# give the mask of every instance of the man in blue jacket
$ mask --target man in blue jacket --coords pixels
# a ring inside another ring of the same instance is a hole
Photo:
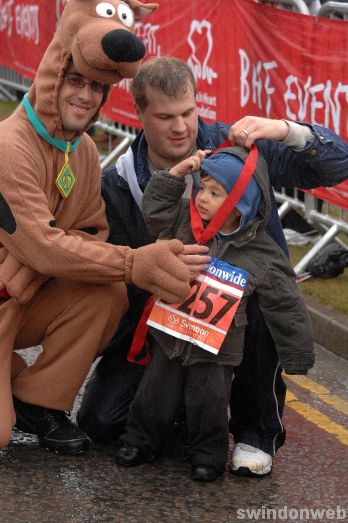
[[[103,191],[110,228],[109,243],[137,248],[155,240],[146,229],[141,212],[142,194],[151,175],[162,169],[169,168],[194,153],[196,149],[215,149],[229,137],[232,144],[250,147],[254,141],[267,163],[271,185],[278,187],[299,187],[305,189],[339,184],[348,176],[348,145],[335,134],[323,127],[248,116],[229,126],[223,123],[208,124],[199,119],[195,99],[196,87],[194,77],[186,62],[170,57],[160,57],[145,63],[133,81],[131,89],[138,115],[143,127],[132,145],[116,164],[105,171],[103,178]],[[273,342],[255,299],[251,299],[248,308],[248,324],[242,365],[236,369],[231,398],[231,416],[230,429],[234,437],[235,445],[232,457],[232,471],[244,475],[264,476],[272,470],[272,456],[285,442],[285,431],[282,420],[286,389]],[[108,443],[118,438],[127,420],[129,405],[135,393],[143,371],[141,366],[127,362],[126,358],[135,329],[148,296],[145,292],[129,284],[128,288],[130,307],[111,343],[106,349],[87,386],[78,417],[79,426],[95,441]],[[272,192],[272,212],[267,228],[268,234],[288,253],[274,197]]]

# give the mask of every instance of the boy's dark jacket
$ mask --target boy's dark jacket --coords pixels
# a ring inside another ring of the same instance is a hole
[[[231,327],[217,356],[183,340],[179,340],[156,329],[151,329],[152,334],[170,358],[181,356],[185,365],[206,361],[235,366],[241,363],[243,352],[245,326],[247,323],[246,308],[248,297],[255,292],[258,303],[275,342],[281,366],[289,373],[304,373],[313,366],[314,360],[313,339],[311,322],[294,274],[287,257],[265,230],[271,208],[269,178],[265,161],[259,157],[254,175],[263,194],[257,218],[251,221],[240,231],[231,236],[221,239],[215,238],[208,243],[211,255],[223,260],[248,272],[248,283]],[[142,204],[145,221],[150,231],[161,239],[177,237],[185,243],[195,243],[192,232],[188,200],[181,197],[185,189],[184,179],[173,176],[168,172],[152,176],[145,190]],[[239,146],[220,150],[235,155],[245,161],[247,151]]]

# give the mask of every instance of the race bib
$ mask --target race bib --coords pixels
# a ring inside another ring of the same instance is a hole
[[[210,352],[217,354],[224,340],[243,295],[247,282],[247,272],[237,267],[232,266],[213,257],[208,268],[199,275],[191,284],[191,292],[188,298],[182,303],[169,305],[157,299],[147,320],[147,324],[180,339],[186,340]]]

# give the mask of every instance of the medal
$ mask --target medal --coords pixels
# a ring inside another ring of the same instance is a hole
[[[54,147],[65,153],[65,159],[64,164],[55,181],[57,187],[63,198],[67,198],[71,191],[75,182],[75,178],[69,162],[69,153],[74,151],[81,142],[80,138],[75,139],[72,143],[67,141],[55,138],[49,135],[45,127],[36,114],[28,99],[28,93],[26,93],[23,98],[22,103],[27,115],[29,121],[39,136],[40,136]]]
[[[75,178],[69,162],[70,142],[67,142],[67,147],[65,153],[65,160],[64,164],[57,177],[55,182],[58,189],[63,198],[67,198],[71,191],[75,182]]]

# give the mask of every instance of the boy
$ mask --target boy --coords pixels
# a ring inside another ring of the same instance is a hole
[[[151,177],[143,197],[143,214],[149,229],[161,239],[178,238],[186,243],[194,238],[200,243],[207,243],[210,255],[232,265],[233,269],[247,272],[247,282],[231,325],[217,355],[183,339],[179,339],[157,329],[150,330],[155,341],[151,362],[146,370],[132,405],[125,433],[121,436],[116,458],[117,463],[124,466],[135,466],[154,459],[167,428],[173,421],[183,392],[185,401],[192,470],[192,479],[199,481],[214,481],[224,472],[228,448],[228,405],[234,366],[240,365],[243,350],[247,299],[254,292],[276,345],[281,365],[289,373],[305,373],[314,363],[312,328],[304,301],[299,291],[293,271],[286,256],[265,231],[271,207],[268,176],[265,162],[254,147],[247,159],[248,151],[239,147],[226,147],[206,159],[208,151],[200,151],[170,169]],[[185,188],[184,177],[201,168],[200,185],[193,203],[181,198]],[[241,190],[241,180],[248,176],[248,171],[253,175]]]

